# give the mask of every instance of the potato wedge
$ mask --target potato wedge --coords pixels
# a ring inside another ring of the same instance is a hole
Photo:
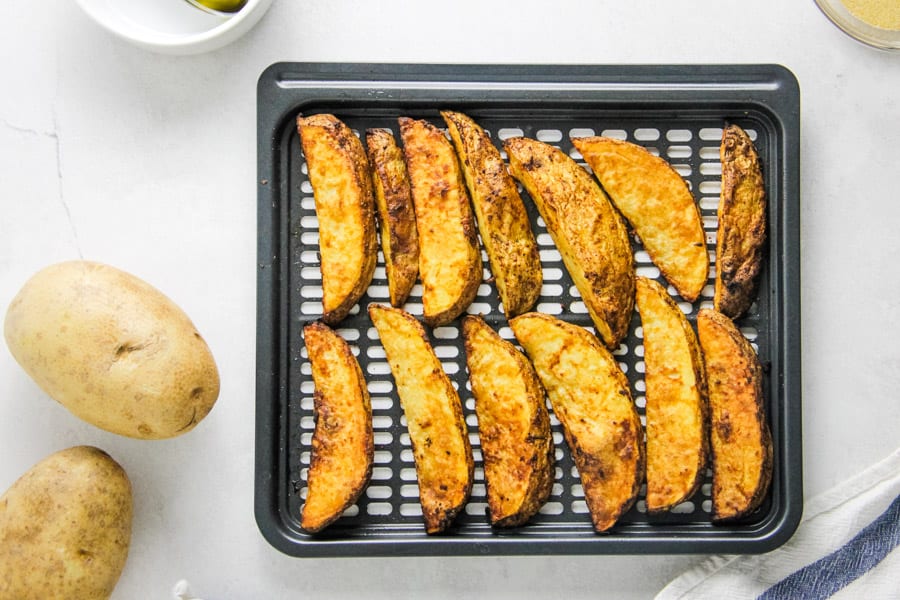
[[[755,351],[733,322],[726,316],[712,309],[701,309],[697,318],[699,338],[705,361],[708,381],[711,422],[710,430],[713,480],[712,491],[713,518],[714,522],[725,522],[746,516],[761,504],[769,488],[773,465],[773,445],[765,413],[762,385],[762,371]]]
[[[511,317],[530,310],[540,295],[542,284],[542,268],[537,245],[524,204],[500,154],[485,131],[467,115],[458,112],[441,111],[460,160],[460,164],[472,202],[482,242],[488,257],[494,281],[506,316]]]
[[[361,142],[345,124],[330,114],[316,114],[307,117],[297,116],[297,127],[308,168],[309,180],[314,192],[316,214],[318,221],[323,294],[323,321],[330,324],[338,323],[347,315],[365,292],[372,279],[377,259],[374,203],[367,159]]]
[[[643,433],[639,415],[632,400],[627,379],[611,353],[587,330],[541,313],[527,313],[509,320],[514,334],[532,361],[549,397],[553,411],[562,425],[565,438],[580,476],[594,528],[599,532],[608,530],[635,503],[644,475],[644,452]]]
[[[730,318],[735,319],[744,314],[753,302],[757,289],[767,228],[766,221],[767,202],[763,176],[758,156],[752,141],[743,129],[733,124],[724,128],[720,148],[720,158],[722,166],[722,182],[718,212],[714,301],[715,308]]]
[[[572,143],[582,155],[615,205],[632,226],[653,262],[683,298],[691,302],[698,298],[708,279],[709,260],[699,209],[684,179],[663,159],[653,155],[642,146],[611,138],[596,136],[584,138],[573,138]]]
[[[448,323],[460,315],[472,303],[483,276],[482,263],[472,211],[453,146],[440,129],[425,120],[416,120],[404,117],[399,119],[404,154],[410,179],[420,247],[419,270],[423,288],[422,299],[425,324],[434,327]]]
[[[481,317],[469,315],[462,320],[469,377],[475,401],[491,525],[502,527],[518,526],[528,521],[544,504],[549,496],[553,482],[554,447],[544,390],[530,362],[514,345],[503,339]]]
[[[311,459],[307,480],[308,491],[302,511],[301,527],[309,532],[318,532],[337,520],[347,508],[354,504],[370,479],[374,455],[374,439],[370,398],[362,371],[348,344],[335,332],[323,323],[315,322],[304,326],[304,339],[311,365],[315,388],[314,399],[315,426],[312,441]]]
[[[633,309],[635,285],[634,261],[626,227],[621,218],[589,173],[559,149],[539,141],[520,137],[507,139],[504,144],[508,156],[512,175],[521,182],[535,203],[591,316],[599,336],[609,348],[616,348],[627,333]]]
[[[420,500],[427,534],[436,534],[448,528],[469,498],[474,478],[474,461],[460,399],[433,350],[422,325],[411,315],[400,309],[374,304],[367,309],[382,342],[406,419],[416,467]]]
[[[708,456],[708,412],[705,376],[701,352],[696,335],[685,315],[663,287],[654,280],[637,277],[636,305],[642,321],[646,388],[646,423],[647,481],[646,502],[648,513],[663,513],[692,496],[702,483]]]
[[[374,193],[391,306],[400,307],[405,303],[418,276],[419,245],[409,180],[403,155],[390,131],[385,129],[369,129],[366,133],[366,144],[372,175]]]

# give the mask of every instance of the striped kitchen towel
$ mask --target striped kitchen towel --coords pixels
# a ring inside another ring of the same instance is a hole
[[[762,555],[713,556],[675,579],[656,596],[656,600],[735,599],[779,600],[784,599],[900,599],[900,499],[900,448],[885,459],[832,489],[805,503],[803,520],[792,538],[780,548]]]

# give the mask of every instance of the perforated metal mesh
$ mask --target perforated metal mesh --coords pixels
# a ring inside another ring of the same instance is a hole
[[[376,454],[372,481],[356,505],[319,537],[396,539],[423,531],[414,464],[405,422],[382,346],[364,308],[371,302],[388,304],[388,291],[381,251],[372,285],[337,331],[349,342],[365,374],[372,401]],[[719,116],[697,117],[646,114],[639,117],[571,114],[559,115],[528,114],[512,119],[480,114],[474,107],[464,110],[482,125],[500,147],[500,140],[520,134],[556,145],[587,169],[579,152],[570,144],[570,137],[602,135],[639,143],[670,162],[686,180],[700,207],[711,262],[714,255],[721,172],[719,145],[724,120]],[[296,133],[289,128],[285,133],[283,161],[288,183],[289,263],[290,350],[287,465],[286,511],[298,520],[305,495],[311,436],[314,428],[311,370],[300,333],[304,324],[321,316],[321,274],[319,268],[317,223],[312,190]],[[428,331],[434,349],[462,399],[476,464],[475,483],[469,502],[452,529],[455,535],[475,538],[494,535],[486,515],[485,487],[473,397],[467,378],[461,328],[458,321]],[[578,474],[565,445],[560,424],[550,411],[556,451],[555,481],[549,500],[529,524],[518,529],[520,534],[552,535],[559,531],[593,533]],[[593,330],[587,311],[532,201],[522,192],[540,250],[544,282],[536,309]],[[619,521],[616,530],[651,527],[663,531],[710,524],[710,472],[705,481],[697,495],[662,516],[647,516],[643,485],[636,505]],[[644,422],[645,395],[642,335],[639,316],[634,313],[628,337],[614,353],[631,384],[632,394]],[[660,280],[693,324],[699,308],[712,306],[714,267],[700,298],[694,304],[682,300],[654,266],[635,235],[631,235],[637,274]],[[491,283],[488,260],[484,254],[484,280],[468,313],[481,315],[503,338],[516,343]],[[760,313],[766,313],[767,284],[764,271],[759,298],[739,324],[766,364],[769,347],[763,328],[758,327]],[[397,132],[396,115],[371,116],[341,111],[340,107],[322,107],[321,112],[334,112],[359,134],[369,127],[382,127]],[[764,167],[768,160],[765,129],[750,121],[737,120],[756,141]],[[415,316],[422,316],[421,285],[417,284],[404,308]],[[417,114],[411,110],[401,114],[428,118],[443,128],[435,112]],[[766,514],[766,505],[757,514]]]

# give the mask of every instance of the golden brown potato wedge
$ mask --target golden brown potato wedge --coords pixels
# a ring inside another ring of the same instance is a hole
[[[297,127],[308,168],[309,180],[314,192],[316,214],[318,221],[323,294],[323,321],[330,324],[338,323],[348,314],[366,290],[372,279],[377,259],[374,203],[367,159],[361,141],[343,122],[329,114],[317,114],[297,117]]]
[[[599,532],[608,530],[635,503],[644,475],[644,454],[643,433],[639,415],[632,400],[627,379],[612,355],[596,338],[583,328],[541,313],[527,313],[509,320],[514,334],[530,358],[547,392],[554,412],[562,425],[565,438],[579,473],[594,527]]]
[[[653,155],[642,146],[611,138],[597,136],[585,138],[573,138],[572,143],[579,150],[612,201],[634,228],[650,258],[682,297],[692,302],[699,296],[708,279],[709,260],[699,209],[684,179],[663,159]]]
[[[514,316],[532,309],[540,294],[542,283],[542,269],[537,245],[524,204],[500,154],[485,131],[473,120],[462,112],[441,111],[460,160],[461,167],[474,209],[482,242],[489,259],[491,270],[506,317]]]
[[[480,317],[469,315],[462,320],[469,377],[474,397],[484,469],[490,518],[493,525],[503,527],[518,526],[529,520],[546,502],[553,484],[554,447],[543,387],[528,359],[510,343],[502,338]]]
[[[460,399],[429,342],[424,328],[414,317],[400,309],[374,304],[367,309],[382,342],[406,419],[416,467],[420,500],[427,533],[434,534],[445,530],[464,506],[470,496],[474,475],[474,461]]]
[[[766,236],[766,219],[767,203],[763,176],[758,156],[752,141],[743,129],[733,124],[724,128],[720,148],[720,158],[722,166],[722,182],[718,212],[714,305],[716,309],[733,319],[743,315],[753,302],[756,292]]]
[[[701,353],[696,335],[685,315],[663,287],[654,280],[637,277],[636,305],[642,321],[646,388],[646,422],[647,480],[646,503],[648,512],[657,513],[666,511],[695,494],[702,481],[708,459],[708,414],[705,375]]]
[[[765,414],[762,384],[762,371],[754,349],[733,322],[726,316],[712,309],[701,309],[698,315],[698,334],[705,361],[708,381],[711,422],[710,429],[713,479],[712,492],[713,520],[717,522],[727,521],[742,517],[754,511],[762,502],[769,488],[773,465],[773,445]]]
[[[483,275],[482,263],[472,210],[454,149],[442,131],[428,121],[405,118],[399,118],[400,130],[411,186],[419,240],[419,270],[423,288],[422,298],[425,323],[433,327],[448,323],[460,315],[473,301]]]
[[[391,132],[385,129],[369,129],[366,133],[366,143],[372,174],[372,179],[389,291],[391,306],[400,307],[405,303],[418,276],[419,245],[409,180],[403,155]]]
[[[508,156],[512,175],[521,182],[535,203],[591,316],[599,336],[609,348],[616,348],[627,332],[633,310],[635,283],[634,261],[625,224],[590,174],[562,151],[540,141],[520,137],[507,139],[504,144]]]
[[[315,386],[314,401],[315,427],[312,439],[311,459],[307,480],[307,496],[302,510],[301,527],[310,532],[319,532],[339,518],[357,499],[370,479],[374,455],[374,441],[370,399],[363,373],[349,346],[339,335],[323,323],[315,322],[304,327],[304,339],[312,369],[312,376]]]

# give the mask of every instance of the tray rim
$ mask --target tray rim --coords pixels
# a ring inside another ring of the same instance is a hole
[[[264,70],[257,81],[257,259],[257,301],[254,514],[260,532],[271,545],[288,556],[307,557],[479,555],[549,555],[665,553],[761,553],[779,547],[794,534],[802,514],[802,473],[800,327],[800,93],[798,80],[786,67],[773,64],[623,65],[336,63],[276,62]],[[780,130],[779,237],[772,241],[778,251],[778,275],[771,278],[779,333],[782,344],[777,354],[783,378],[770,384],[791,402],[782,402],[778,417],[782,428],[780,468],[783,504],[771,516],[745,531],[710,528],[689,537],[662,536],[632,532],[573,536],[501,535],[478,539],[444,536],[422,539],[419,531],[408,539],[302,539],[281,513],[274,467],[284,468],[283,453],[279,451],[278,407],[273,405],[273,395],[287,385],[277,369],[280,313],[287,292],[282,288],[276,295],[279,259],[287,253],[272,225],[282,192],[275,187],[273,152],[286,118],[305,103],[298,100],[298,88],[309,103],[315,101],[425,105],[435,106],[434,91],[462,94],[472,90],[492,90],[493,98],[480,104],[587,101],[593,105],[614,104],[661,107],[694,101],[698,108],[725,103],[763,110]],[[315,94],[344,90],[341,97],[315,98]],[[521,98],[529,90],[535,97]]]

